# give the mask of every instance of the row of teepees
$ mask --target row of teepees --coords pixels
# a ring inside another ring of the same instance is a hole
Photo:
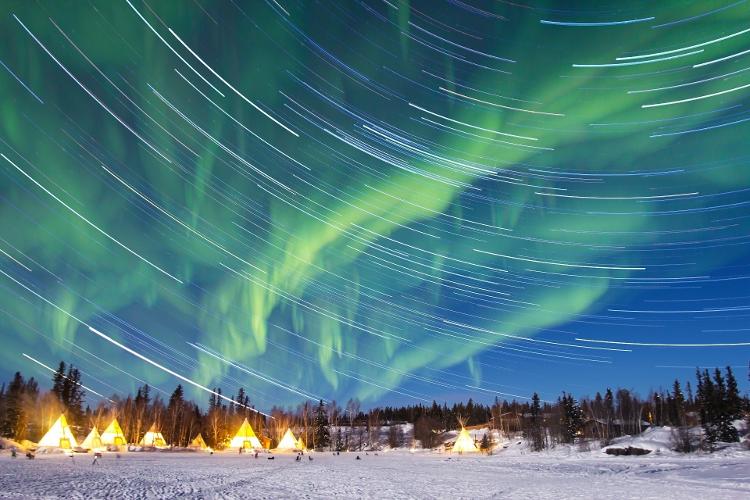
[[[91,450],[103,448],[110,446],[124,446],[127,442],[117,419],[114,419],[100,435],[95,426],[80,445],[80,448]],[[62,413],[38,443],[39,447],[70,449],[79,447],[78,443],[70,429],[65,417]],[[229,444],[229,448],[256,449],[263,449],[262,444],[246,418]],[[301,437],[297,440],[288,428],[275,450],[283,451],[306,450],[305,444]],[[167,443],[162,435],[153,424],[148,432],[144,435],[139,444],[148,447],[166,447]],[[208,449],[206,442],[200,433],[190,442],[190,448],[201,449]]]

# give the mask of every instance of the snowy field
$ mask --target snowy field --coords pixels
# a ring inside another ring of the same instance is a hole
[[[275,455],[275,460],[267,460],[263,454],[256,460],[251,455],[159,452],[123,453],[119,459],[113,454],[105,454],[97,466],[91,466],[91,455],[77,455],[72,459],[62,455],[38,455],[36,459],[12,458],[6,453],[0,454],[0,498],[169,498],[179,496],[190,498],[528,498],[699,499],[705,500],[750,498],[750,452],[685,456],[673,454],[632,457],[610,457],[599,452],[530,454],[500,452],[492,456],[453,456],[436,453],[397,451],[392,453],[360,454],[362,460],[355,460],[356,453],[342,453],[339,457],[328,453],[314,453],[314,461],[295,462],[293,455]]]

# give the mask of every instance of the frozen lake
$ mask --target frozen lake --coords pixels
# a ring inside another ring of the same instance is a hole
[[[567,457],[533,454],[518,456],[457,456],[399,451],[374,455],[360,454],[362,460],[355,460],[356,453],[343,453],[338,457],[326,452],[313,454],[314,461],[295,462],[293,455],[276,455],[274,460],[249,455],[157,452],[125,453],[119,459],[108,453],[93,467],[91,455],[76,455],[73,459],[60,455],[39,455],[34,461],[0,454],[0,498],[162,498],[180,496],[191,498],[496,498],[634,498],[729,499],[750,498],[750,453],[727,456],[706,455],[680,456],[609,457],[595,454]]]

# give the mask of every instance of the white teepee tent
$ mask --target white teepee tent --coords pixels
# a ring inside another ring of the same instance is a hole
[[[141,446],[156,447],[166,447],[166,442],[161,432],[158,431],[155,424],[153,424],[143,437],[140,443]]]
[[[291,451],[299,449],[298,447],[298,443],[293,434],[290,428],[288,428],[276,448],[276,450],[283,451]]]
[[[101,435],[102,444],[105,445],[123,446],[127,443],[121,428],[116,418],[115,417],[112,421]]]
[[[232,439],[229,446],[231,448],[243,448],[248,449],[250,448],[261,449],[262,446],[247,419],[245,419],[235,435]]]
[[[69,449],[77,447],[77,442],[71,431],[66,419],[62,413],[55,422],[41,439],[38,444],[39,447],[47,447]]]
[[[194,448],[203,450],[208,448],[208,447],[201,433],[199,433],[191,442],[189,446],[190,448]]]
[[[303,451],[307,449],[304,441],[302,438],[302,436],[300,436],[297,440],[297,444],[296,449]]]
[[[452,450],[459,453],[470,452],[477,452],[479,451],[469,433],[466,429],[462,427],[460,432],[453,446]]]
[[[96,427],[94,426],[81,445],[81,447],[87,450],[93,450],[98,449],[103,447],[102,439]]]

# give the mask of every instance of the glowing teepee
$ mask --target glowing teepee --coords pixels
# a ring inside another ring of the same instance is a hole
[[[139,444],[142,446],[155,447],[162,447],[166,446],[166,442],[161,432],[158,431],[155,424],[153,424],[143,437]]]
[[[301,435],[297,440],[296,449],[299,450],[303,451],[306,450],[306,446],[304,441],[303,440]]]
[[[76,440],[72,433],[65,417],[62,413],[59,417],[42,438],[37,445],[40,447],[48,447],[70,449],[77,446]]]
[[[298,442],[295,438],[291,430],[287,429],[281,440],[277,445],[276,449],[282,451],[291,451],[299,449]]]
[[[87,450],[91,450],[98,449],[103,447],[102,439],[96,427],[94,426],[81,445],[81,447]]]
[[[107,445],[122,446],[126,444],[126,440],[123,433],[121,428],[118,422],[115,417],[101,435],[101,440],[103,445]]]
[[[229,446],[231,448],[243,448],[248,449],[252,448],[261,449],[262,446],[247,419],[245,419],[235,435],[232,439]]]
[[[204,439],[200,433],[191,441],[191,442],[189,446],[191,448],[195,448],[203,450],[203,449],[207,449],[208,447]]]
[[[469,433],[466,429],[462,427],[460,432],[453,446],[452,450],[459,453],[470,452],[477,452],[479,451]]]

